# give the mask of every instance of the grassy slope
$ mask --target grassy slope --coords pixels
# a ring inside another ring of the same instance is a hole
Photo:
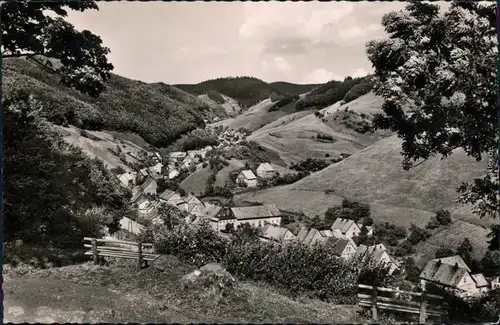
[[[85,153],[91,157],[98,157],[109,168],[115,168],[119,166],[128,171],[132,170],[119,159],[119,156],[109,150],[116,150],[117,146],[121,147],[122,152],[130,152],[136,154],[141,151],[144,151],[144,147],[139,146],[130,141],[120,139],[111,134],[111,132],[99,131],[86,131],[93,137],[90,138],[82,136],[79,129],[75,127],[69,127],[55,126],[56,129],[59,130],[65,141],[78,147]],[[134,142],[141,142],[137,140]]]
[[[311,216],[316,214],[323,215],[327,208],[340,203],[343,198],[355,199],[364,202],[370,203],[375,221],[387,221],[407,227],[412,223],[423,227],[438,209],[444,208],[450,210],[454,219],[464,222],[434,235],[427,243],[452,243],[461,238],[465,232],[478,238],[475,244],[480,252],[484,252],[486,242],[484,238],[486,230],[480,226],[488,226],[492,221],[487,219],[482,220],[473,215],[468,207],[456,203],[456,187],[463,181],[469,181],[474,178],[482,176],[485,169],[485,162],[477,163],[459,150],[446,160],[434,158],[409,171],[403,171],[401,165],[401,142],[395,135],[381,140],[338,163],[332,165],[293,184],[239,195],[234,199],[270,203],[275,203],[281,208],[289,210],[302,211]],[[333,194],[324,194],[326,189],[333,190]],[[422,251],[429,250],[429,246]]]
[[[197,195],[204,193],[207,183],[208,179],[212,173],[209,166],[208,166],[196,171],[190,175],[180,183],[181,188],[183,188],[188,194],[193,192]]]
[[[98,130],[104,129],[134,133],[138,134],[149,143],[158,146],[163,146],[168,144],[183,133],[203,125],[203,119],[210,119],[217,115],[221,116],[226,115],[222,107],[215,107],[211,108],[201,100],[179,89],[161,83],[151,84],[125,78],[113,74],[107,85],[107,90],[96,99],[81,94],[76,91],[60,85],[58,77],[48,73],[30,60],[20,59],[6,59],[4,63],[4,78],[3,90],[7,94],[24,89],[48,106],[46,112],[49,120],[57,124],[72,124],[82,128]]]
[[[389,135],[389,132],[378,131],[372,134],[370,133],[362,134],[347,128],[336,121],[326,119],[326,123],[321,119],[312,114],[315,111],[303,111],[282,118],[254,132],[248,139],[256,141],[264,147],[271,149],[279,153],[287,163],[305,159],[310,157],[319,159],[324,158],[327,153],[333,158],[341,153],[347,153],[352,154],[370,145],[385,136]],[[372,113],[380,110],[383,101],[371,94],[367,94],[352,102],[342,106],[335,104],[320,111],[325,112],[334,113],[338,109],[343,111],[347,105],[351,110],[361,113]],[[331,135],[336,140],[334,143],[328,142],[321,142],[313,138],[319,133]]]
[[[222,106],[228,116],[237,116],[242,110],[242,108],[235,99],[232,98],[225,95],[220,95],[224,98],[225,102],[224,103],[219,105],[217,102],[209,98],[206,94],[201,94],[203,95],[198,95],[198,99],[199,98],[209,105],[209,106],[214,107]]]
[[[22,276],[8,277],[4,286],[5,294],[5,321],[16,322],[34,322],[122,323],[128,322],[177,323],[323,323],[334,322],[338,323],[367,322],[357,314],[358,307],[333,305],[315,300],[303,299],[294,300],[278,293],[269,287],[249,282],[237,282],[236,287],[229,292],[230,296],[218,304],[203,298],[202,294],[209,294],[205,288],[187,289],[182,287],[180,278],[194,269],[190,266],[171,260],[164,267],[163,273],[154,267],[139,271],[128,265],[118,265],[110,267],[101,267],[88,264],[36,271]],[[32,291],[34,287],[45,289]]]

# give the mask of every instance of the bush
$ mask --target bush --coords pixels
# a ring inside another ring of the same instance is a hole
[[[300,172],[316,172],[321,170],[329,166],[331,164],[325,160],[308,158],[307,159],[298,163],[294,163],[290,165],[290,169],[296,170]]]
[[[261,281],[288,290],[292,295],[307,294],[328,301],[351,304],[355,303],[358,281],[377,285],[384,282],[386,278],[380,269],[362,267],[359,262],[347,262],[338,258],[330,251],[318,245],[311,247],[295,243],[291,243],[287,245],[278,245],[260,241],[254,236],[245,232],[246,227],[241,227],[235,232],[236,236],[231,240],[225,240],[214,232],[206,222],[196,225],[178,225],[170,232],[164,227],[156,227],[154,231],[154,240],[159,253],[175,255],[184,260],[197,266],[203,265],[209,262],[221,262],[227,270],[238,277]]]
[[[441,225],[447,225],[451,224],[452,220],[451,219],[451,215],[449,211],[445,210],[439,210],[436,214],[435,218],[437,222]]]

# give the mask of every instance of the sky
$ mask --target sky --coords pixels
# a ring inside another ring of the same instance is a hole
[[[401,2],[347,2],[98,2],[99,11],[70,12],[67,19],[79,30],[87,29],[100,36],[105,46],[111,49],[108,58],[115,68],[113,72],[122,76],[146,82],[163,82],[169,84],[196,83],[215,78],[233,76],[252,76],[268,82],[281,81],[296,83],[323,83],[334,79],[341,80],[348,76],[356,77],[363,76],[373,71],[365,52],[366,42],[374,39],[385,38],[386,34],[381,25],[382,16],[387,12],[403,9],[405,4]]]

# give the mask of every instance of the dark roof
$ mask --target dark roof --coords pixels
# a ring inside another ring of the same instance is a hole
[[[466,273],[467,273],[467,269],[456,266],[440,262],[439,260],[430,260],[427,264],[421,273],[420,276],[421,279],[429,281],[443,285],[455,288]]]
[[[143,190],[147,188],[148,186],[154,182],[156,181],[152,178],[149,178],[139,187]]]
[[[337,256],[341,256],[346,247],[349,243],[349,240],[345,239],[341,239],[333,237],[328,237],[324,243],[324,247],[329,250],[330,250]]]

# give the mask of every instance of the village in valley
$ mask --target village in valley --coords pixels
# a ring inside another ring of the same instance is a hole
[[[2,32],[3,184],[3,306],[0,323],[381,323],[472,323],[500,325],[500,189],[497,112],[498,8],[494,3],[473,0],[380,2],[205,2],[189,3],[101,2],[93,1],[0,1]],[[125,43],[122,35],[133,35]]]
[[[158,182],[162,180],[175,180],[179,175],[181,170],[194,172],[201,169],[215,149],[226,148],[245,140],[245,133],[226,128],[219,135],[220,144],[214,147],[210,146],[197,150],[171,152],[165,159],[157,152],[149,153],[150,160],[155,165],[143,168],[136,172],[129,172],[117,175],[121,185],[132,191],[131,206],[137,212],[135,220],[124,216],[120,221],[121,230],[105,237],[111,239],[119,239],[128,238],[127,234],[138,235],[145,231],[147,225],[164,224],[165,219],[158,215],[158,208],[163,204],[186,213],[185,222],[193,225],[204,220],[221,236],[227,236],[233,230],[246,225],[260,230],[259,237],[261,241],[284,245],[294,242],[309,246],[320,245],[329,250],[337,257],[346,260],[358,260],[370,262],[366,265],[386,267],[389,276],[406,274],[403,259],[394,257],[383,243],[375,243],[371,245],[356,244],[354,239],[362,234],[369,237],[373,235],[375,226],[370,222],[367,226],[361,220],[357,222],[350,219],[337,218],[329,229],[320,230],[303,226],[292,230],[285,226],[282,218],[296,213],[279,209],[273,204],[249,206],[230,206],[227,201],[211,197],[206,200],[197,197],[192,193],[182,193],[169,189],[158,191]],[[423,290],[427,282],[444,286],[463,296],[479,296],[491,290],[500,289],[500,277],[486,279],[482,273],[473,274],[470,268],[458,254],[434,259],[427,262],[420,275],[417,286]],[[259,164],[255,170],[241,168],[236,178],[236,191],[243,189],[257,189],[258,182],[274,178],[280,175],[269,162]]]

